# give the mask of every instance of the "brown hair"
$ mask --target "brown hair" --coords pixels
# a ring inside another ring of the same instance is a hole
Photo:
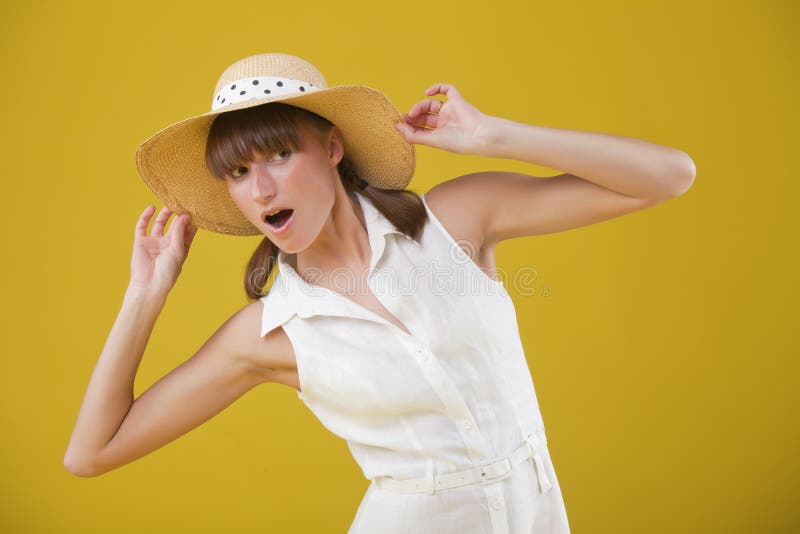
[[[227,173],[248,161],[254,152],[261,154],[269,154],[288,148],[295,150],[301,149],[297,126],[302,122],[309,125],[323,137],[333,125],[330,121],[310,111],[282,103],[276,102],[219,114],[211,125],[206,146],[206,164],[213,175],[222,180]],[[399,231],[412,238],[416,238],[427,220],[427,214],[418,194],[408,189],[398,190],[381,189],[370,185],[359,176],[346,154],[337,167],[343,186],[351,197],[357,192],[366,196],[383,215],[392,222]],[[252,255],[247,265],[244,280],[244,288],[248,299],[255,300],[266,294],[264,287],[269,279],[277,260],[278,248],[265,236]]]

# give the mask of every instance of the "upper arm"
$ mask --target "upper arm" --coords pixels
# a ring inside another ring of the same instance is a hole
[[[136,399],[114,436],[97,455],[90,470],[93,475],[101,474],[133,461],[167,444],[213,417],[256,385],[269,381],[269,369],[259,365],[253,355],[257,342],[263,346],[257,350],[269,351],[268,340],[259,336],[260,302],[254,301],[241,309],[223,324],[202,346],[194,355],[156,382]]]
[[[435,186],[426,196],[436,190],[449,197],[449,202],[459,205],[462,213],[482,229],[482,246],[490,246],[506,239],[558,232],[603,221],[658,204],[664,199],[639,198],[625,195],[576,176],[566,173],[548,178],[540,178],[518,173],[499,172],[482,172],[461,176]]]

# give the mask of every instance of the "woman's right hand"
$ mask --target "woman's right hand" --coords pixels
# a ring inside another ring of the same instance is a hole
[[[131,262],[131,284],[152,294],[166,295],[173,287],[179,275],[198,227],[188,222],[189,214],[176,215],[165,235],[164,228],[172,212],[168,207],[163,207],[154,221],[149,235],[145,232],[156,206],[148,205],[140,216],[136,224],[133,250]]]

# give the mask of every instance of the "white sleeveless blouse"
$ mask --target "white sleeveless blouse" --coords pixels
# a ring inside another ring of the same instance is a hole
[[[542,488],[532,461],[516,465],[508,478],[428,493],[397,493],[378,486],[375,479],[388,476],[399,480],[445,474],[472,468],[509,455],[531,434],[544,435],[544,425],[518,330],[515,307],[503,284],[488,277],[465,253],[425,203],[428,219],[417,241],[403,234],[362,193],[356,193],[365,219],[372,254],[369,273],[352,273],[331,281],[343,294],[353,292],[353,276],[368,276],[368,286],[385,308],[411,331],[412,335],[338,292],[306,282],[288,263],[282,250],[278,256],[278,272],[269,293],[263,297],[262,336],[281,325],[292,344],[296,357],[301,399],[326,428],[346,441],[364,476],[372,481],[351,525],[349,534],[374,533],[481,533],[492,534],[569,533],[561,491],[546,446],[542,460],[552,487]]]

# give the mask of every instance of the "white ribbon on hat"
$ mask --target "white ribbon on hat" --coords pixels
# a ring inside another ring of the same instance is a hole
[[[253,77],[240,79],[229,83],[221,89],[219,93],[214,96],[212,103],[212,111],[231,105],[252,99],[257,99],[290,94],[299,95],[321,89],[308,82],[289,78],[281,77],[263,76],[265,77]]]

